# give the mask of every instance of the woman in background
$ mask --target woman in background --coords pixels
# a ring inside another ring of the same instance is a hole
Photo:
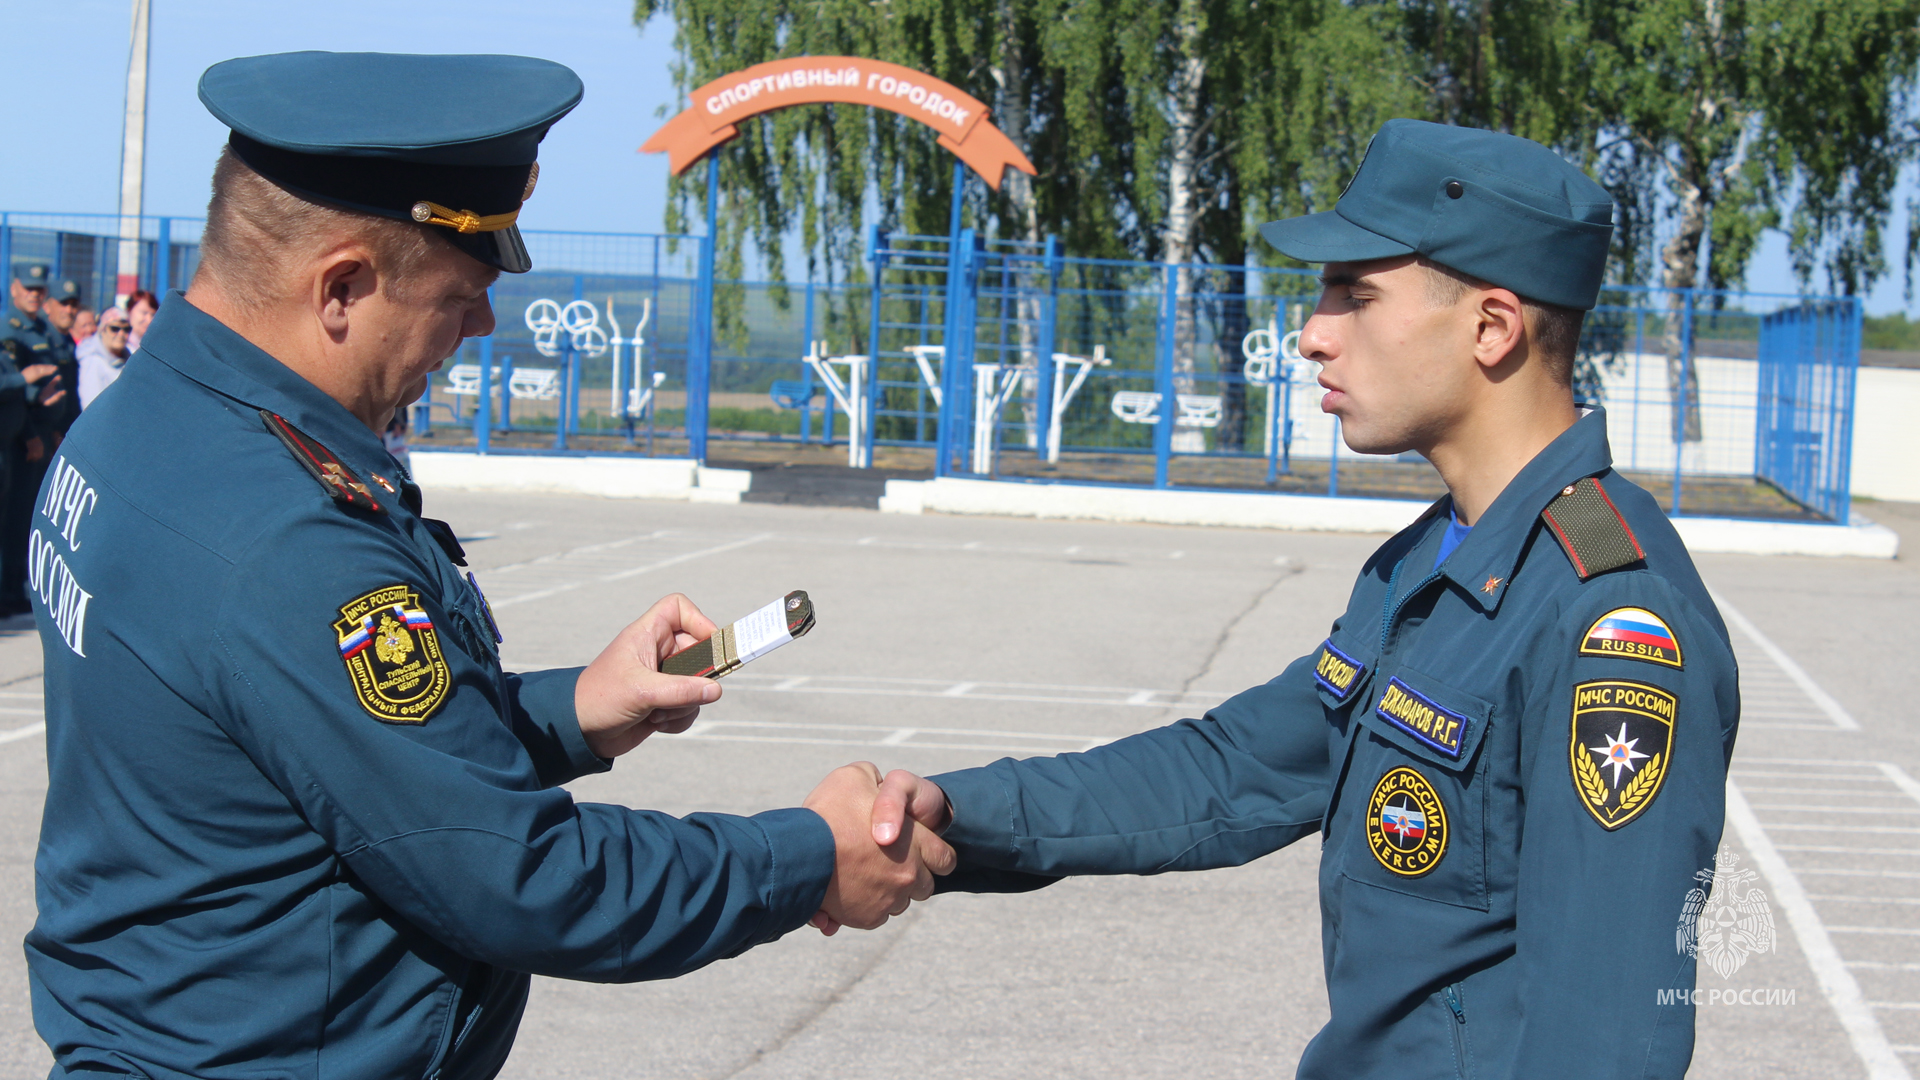
[[[152,292],[145,290],[137,290],[128,296],[125,309],[130,321],[131,330],[128,342],[128,348],[130,353],[139,349],[142,337],[158,309],[159,300]]]
[[[128,313],[120,308],[111,308],[101,317],[98,332],[81,343],[77,351],[79,366],[79,400],[83,411],[109,385],[117,378],[132,350],[129,343],[132,324]]]

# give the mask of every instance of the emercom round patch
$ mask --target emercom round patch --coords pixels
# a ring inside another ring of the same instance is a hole
[[[445,702],[451,687],[451,672],[443,655],[431,619],[421,605],[419,593],[404,585],[392,585],[360,596],[339,608],[341,618],[332,624],[359,703],[377,720],[398,724],[422,724]]]
[[[1409,767],[1395,767],[1380,779],[1370,796],[1366,822],[1368,844],[1376,859],[1389,871],[1402,877],[1419,877],[1434,869],[1446,852],[1449,836],[1445,810],[1435,789],[1421,774]]]

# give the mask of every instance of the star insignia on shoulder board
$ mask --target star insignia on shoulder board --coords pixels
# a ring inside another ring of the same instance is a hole
[[[1497,591],[1504,579],[1497,576],[1490,576],[1480,589],[1484,593],[1490,595]]]

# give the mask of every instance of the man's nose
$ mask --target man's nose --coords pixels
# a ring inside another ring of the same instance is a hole
[[[1303,358],[1322,364],[1329,362],[1338,354],[1338,342],[1333,319],[1316,311],[1307,321],[1301,332],[1297,347],[1300,354]]]
[[[492,334],[496,327],[496,319],[490,301],[490,296],[484,296],[475,309],[470,311],[463,327],[463,337],[484,337]]]

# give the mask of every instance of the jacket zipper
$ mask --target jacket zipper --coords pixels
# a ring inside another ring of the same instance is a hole
[[[1452,1013],[1456,1022],[1452,1030],[1458,1076],[1463,1080],[1470,1080],[1472,1073],[1470,1061],[1470,1050],[1467,1038],[1466,1017],[1458,990],[1458,983],[1444,987],[1443,995],[1449,1009]]]

